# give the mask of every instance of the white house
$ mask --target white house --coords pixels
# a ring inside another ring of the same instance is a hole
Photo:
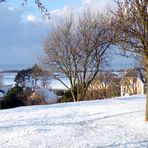
[[[26,88],[37,89],[41,87],[37,84],[37,80],[36,80],[30,76],[26,76],[25,79],[24,83],[25,87],[26,90]]]

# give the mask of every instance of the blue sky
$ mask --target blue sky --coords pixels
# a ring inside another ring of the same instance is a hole
[[[49,29],[50,29],[50,23],[54,23],[55,19],[63,16],[66,15],[66,9],[71,8],[75,9],[76,11],[80,11],[81,9],[89,6],[90,7],[94,9],[98,9],[102,10],[108,7],[113,6],[113,0],[72,0],[41,0],[47,7],[51,15],[51,19],[50,19],[49,23],[44,20],[40,12],[35,5],[33,0],[28,0],[28,5],[24,7],[22,7],[21,2],[21,0],[10,0],[5,3],[1,3],[0,6],[0,17],[1,21],[0,26],[0,65],[7,64],[21,64],[30,65],[38,62],[38,57],[40,57],[43,53],[42,47],[43,41],[43,40],[47,34]],[[113,61],[113,65],[119,64],[124,65],[125,62],[126,67],[127,66],[133,64],[133,61],[118,56],[117,55]],[[2,69],[1,66],[0,69]]]

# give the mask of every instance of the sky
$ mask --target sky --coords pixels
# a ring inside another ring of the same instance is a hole
[[[2,65],[32,65],[39,62],[39,58],[43,53],[43,42],[50,28],[51,23],[53,23],[59,18],[66,15],[68,9],[73,9],[80,12],[83,8],[88,7],[95,9],[103,10],[109,7],[113,7],[113,0],[57,0],[41,0],[45,5],[47,7],[51,17],[52,18],[48,21],[45,20],[38,9],[35,5],[33,0],[32,1],[28,0],[28,4],[26,6],[22,6],[21,0],[8,0],[4,3],[0,3],[0,70]],[[122,57],[116,56],[112,63],[114,65],[118,64],[118,66],[125,64],[127,66],[133,64],[133,61],[126,59]]]

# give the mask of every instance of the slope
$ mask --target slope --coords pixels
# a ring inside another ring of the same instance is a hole
[[[74,148],[106,148],[115,147],[119,148],[126,147],[130,148],[131,147],[141,148],[148,147],[148,123],[144,122],[145,102],[145,96],[139,96],[122,97],[104,100],[91,101],[87,101],[75,103],[67,103],[51,105],[43,106],[37,106],[21,107],[13,109],[5,110],[0,110],[0,147],[5,148],[9,147],[20,148]]]

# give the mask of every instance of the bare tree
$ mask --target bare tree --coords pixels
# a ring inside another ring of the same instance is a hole
[[[98,12],[93,14],[90,10],[86,10],[78,19],[74,19],[74,15],[71,15],[61,22],[56,25],[53,30],[49,34],[44,43],[44,48],[46,56],[45,61],[48,66],[55,73],[61,73],[65,74],[68,79],[70,83],[70,87],[67,86],[62,80],[55,76],[58,80],[62,83],[70,90],[73,100],[74,101],[80,101],[84,99],[87,90],[90,84],[97,74],[102,66],[106,63],[109,52],[109,47],[111,46],[112,36],[110,29],[110,22],[109,24],[110,19],[107,14]]]
[[[116,42],[121,46],[124,51],[128,51],[134,54],[136,54],[143,57],[145,59],[146,75],[147,80],[148,78],[148,0],[116,0],[117,8],[117,9],[113,11],[114,17],[115,18],[113,23],[115,34],[116,32]],[[148,87],[147,87],[146,108],[145,120],[148,121]],[[147,81],[147,86],[148,86],[148,79]]]

